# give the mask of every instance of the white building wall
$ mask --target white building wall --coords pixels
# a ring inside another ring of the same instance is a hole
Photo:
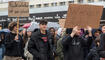
[[[48,3],[61,2],[72,1],[74,0],[30,0],[30,4],[34,4],[32,5],[39,4],[43,4]]]
[[[4,4],[0,4],[0,9],[3,8],[8,8],[8,3],[2,3]]]

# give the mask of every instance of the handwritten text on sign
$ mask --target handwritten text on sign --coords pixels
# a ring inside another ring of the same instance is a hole
[[[8,16],[11,17],[28,17],[29,15],[29,3],[27,2],[22,2],[19,1],[15,2],[9,2],[8,12]]]

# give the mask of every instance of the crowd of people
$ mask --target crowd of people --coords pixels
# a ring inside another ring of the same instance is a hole
[[[17,24],[16,22],[12,22],[8,25],[8,29],[11,31],[7,33],[4,32],[0,33],[0,60],[104,60],[105,56],[105,25],[102,26],[98,29],[94,29],[90,26],[88,26],[85,28],[81,28],[78,26],[73,27],[75,28],[60,28],[56,29],[53,27],[49,27],[51,28],[47,29],[47,23],[49,23],[45,20],[41,20],[39,23],[39,28],[33,30],[29,29],[23,29],[20,27],[18,35],[17,32]]]

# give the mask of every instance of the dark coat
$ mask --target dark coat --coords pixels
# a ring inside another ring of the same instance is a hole
[[[29,51],[33,56],[33,60],[53,60],[54,58],[53,59],[52,47],[53,49],[52,44],[52,39],[49,38],[51,37],[50,34],[47,33],[48,40],[47,44],[48,42],[48,46],[44,46],[44,43],[41,37],[41,33],[39,29],[37,32],[32,33],[32,35],[28,45],[28,49]],[[48,51],[44,51],[44,48],[42,47],[47,47],[48,49]]]
[[[100,55],[99,54],[98,47],[95,47],[91,49],[87,57],[87,60],[100,60]]]
[[[85,40],[81,37],[77,36],[74,36],[73,38],[69,35],[70,36],[65,36],[62,42],[63,46],[64,58],[64,60],[85,60],[84,55],[83,47],[86,46],[90,46],[88,44],[92,42],[92,37],[88,37],[87,40]]]
[[[99,60],[100,57],[105,58],[105,34],[101,34],[100,39],[100,46],[97,48],[93,48],[90,52],[87,57],[88,60],[93,60],[91,59],[95,60],[97,59],[98,60]]]
[[[100,39],[100,41],[99,52],[100,57],[105,58],[105,33],[103,34],[101,34]]]
[[[101,34],[100,39],[100,50],[105,50],[105,34]]]
[[[5,40],[5,49],[6,47],[5,55],[8,56],[21,57],[23,57],[24,54],[23,41],[22,37],[19,35],[19,40],[18,41],[14,40],[14,39],[16,35],[16,34],[10,32],[10,33],[7,34]]]

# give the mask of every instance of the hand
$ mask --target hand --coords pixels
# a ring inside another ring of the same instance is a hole
[[[18,36],[16,35],[14,40],[18,40]]]
[[[76,33],[78,30],[78,26],[75,26],[73,29],[72,33]]]
[[[92,28],[89,26],[87,26],[87,29],[89,33],[89,36],[92,36]]]
[[[91,30],[93,29],[89,26],[87,26],[88,33],[89,32],[93,31]]]
[[[72,31],[71,36],[72,37],[75,35],[78,30],[78,26],[75,26]]]

